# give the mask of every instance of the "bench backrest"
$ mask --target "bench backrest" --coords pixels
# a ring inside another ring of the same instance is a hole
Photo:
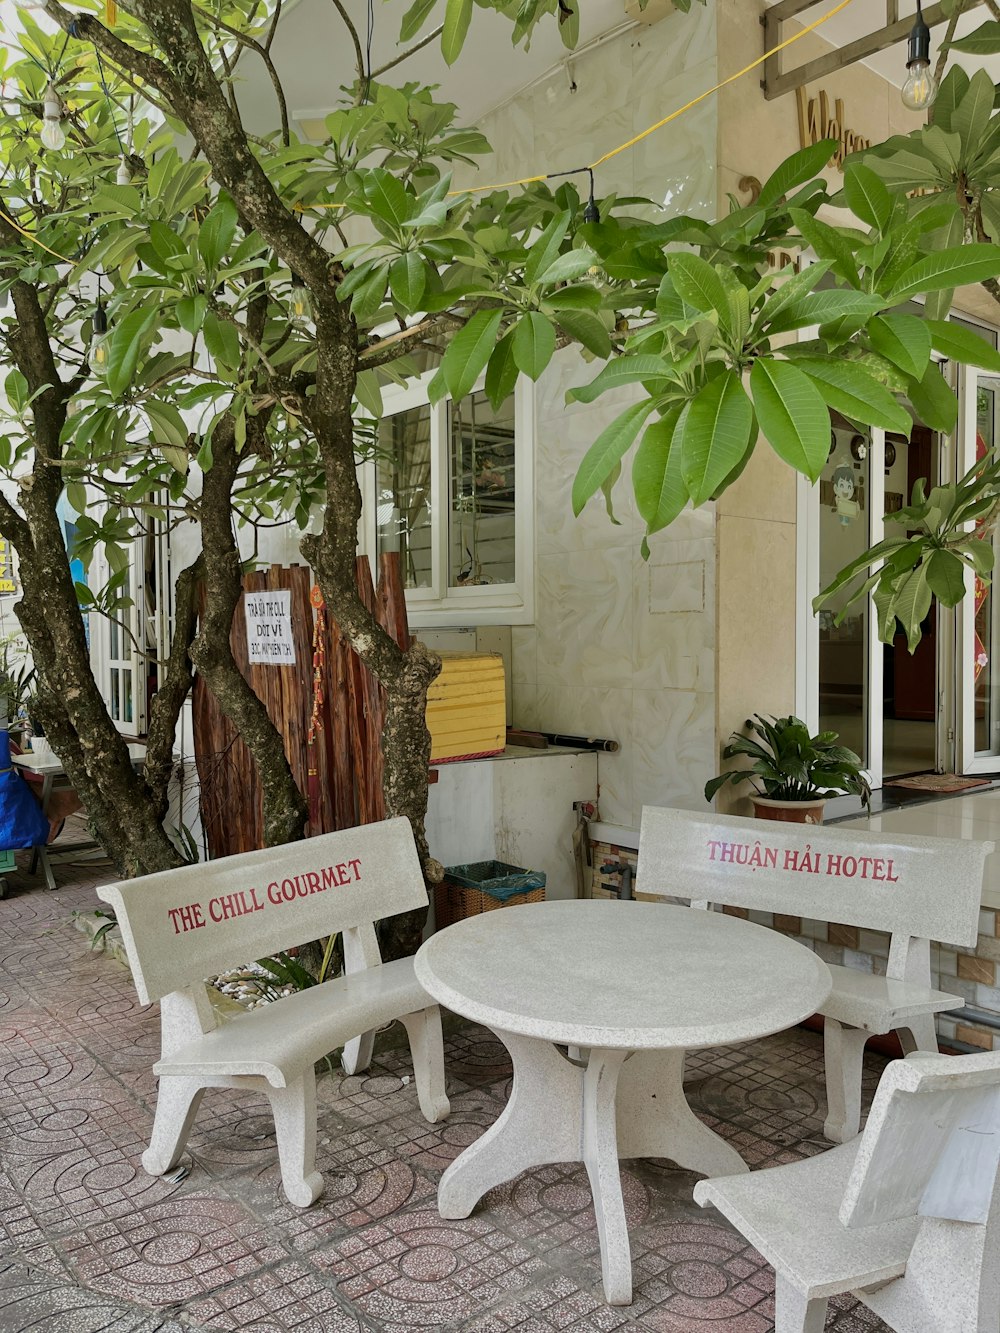
[[[840,1221],[846,1226],[869,1226],[915,1216],[982,1224],[988,1220],[1000,1165],[1000,1054],[996,1053],[957,1057],[920,1054],[889,1064],[882,1077],[840,1208]]]
[[[145,1004],[219,972],[335,932],[362,926],[428,904],[426,890],[409,822],[402,817],[270,848],[183,867],[101,887],[97,894],[115,908],[139,997]]]
[[[646,806],[642,814],[636,884],[639,892],[841,922],[882,931],[967,946],[976,944],[985,858],[995,848],[992,842],[871,832],[854,828],[794,824]]]

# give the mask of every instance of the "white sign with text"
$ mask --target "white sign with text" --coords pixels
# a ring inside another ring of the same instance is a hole
[[[296,660],[291,620],[291,592],[287,590],[264,591],[244,593],[244,602],[249,660],[250,664],[292,665]]]

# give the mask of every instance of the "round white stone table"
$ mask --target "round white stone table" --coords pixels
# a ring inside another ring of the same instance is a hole
[[[527,1169],[546,1164],[582,1162],[588,1171],[597,1219],[605,1296],[611,1305],[632,1302],[630,1252],[618,1165],[620,1158],[666,1158],[704,1175],[729,1175],[749,1169],[735,1150],[694,1116],[683,1093],[684,1050],[749,1041],[792,1026],[814,1012],[829,993],[833,980],[824,962],[805,947],[773,931],[724,914],[659,903],[575,900],[523,905],[470,917],[431,937],[415,955],[416,976],[427,992],[444,1006],[491,1029],[509,1050],[513,1064],[513,1091],[500,1119],[447,1168],[439,1184],[438,1203],[442,1218],[467,1218],[483,1194]]]

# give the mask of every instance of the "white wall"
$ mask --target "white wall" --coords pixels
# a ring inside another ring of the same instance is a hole
[[[618,486],[616,509],[620,527],[609,522],[600,496],[575,520],[569,500],[573,477],[583,453],[603,427],[636,396],[627,390],[589,406],[565,401],[566,390],[593,377],[597,370],[568,349],[559,353],[537,387],[535,471],[537,564],[535,625],[513,628],[513,721],[519,726],[611,737],[622,743],[619,754],[599,756],[600,812],[605,820],[637,828],[643,803],[703,806],[702,784],[714,771],[715,540],[713,506],[688,514],[651,541],[652,555],[647,565],[638,554],[643,526],[634,509],[627,477]],[[715,4],[622,35],[570,62],[577,92],[570,92],[566,70],[551,75],[482,121],[480,126],[497,151],[477,174],[479,184],[574,166],[608,152],[716,82]],[[659,216],[685,211],[713,216],[716,196],[716,104],[712,98],[598,170],[597,193],[641,194],[669,204]]]

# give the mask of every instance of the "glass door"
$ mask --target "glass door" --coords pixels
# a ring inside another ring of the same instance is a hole
[[[873,788],[882,785],[884,655],[876,635],[871,598],[850,608],[840,625],[835,622],[840,606],[836,601],[821,611],[814,624],[817,635],[818,728],[838,732],[842,742],[861,756]],[[885,437],[878,429],[862,435],[846,422],[832,429],[829,456],[818,486],[818,588],[825,587],[846,564],[883,538]]]
[[[959,751],[963,773],[1000,772],[1000,602],[995,585],[988,585],[969,571],[966,577],[967,591],[959,613],[959,649],[957,661]],[[960,377],[959,472],[963,473],[1000,442],[1000,377],[971,367],[963,367]],[[996,531],[981,538],[992,542],[996,553],[1000,556],[1000,540]]]

